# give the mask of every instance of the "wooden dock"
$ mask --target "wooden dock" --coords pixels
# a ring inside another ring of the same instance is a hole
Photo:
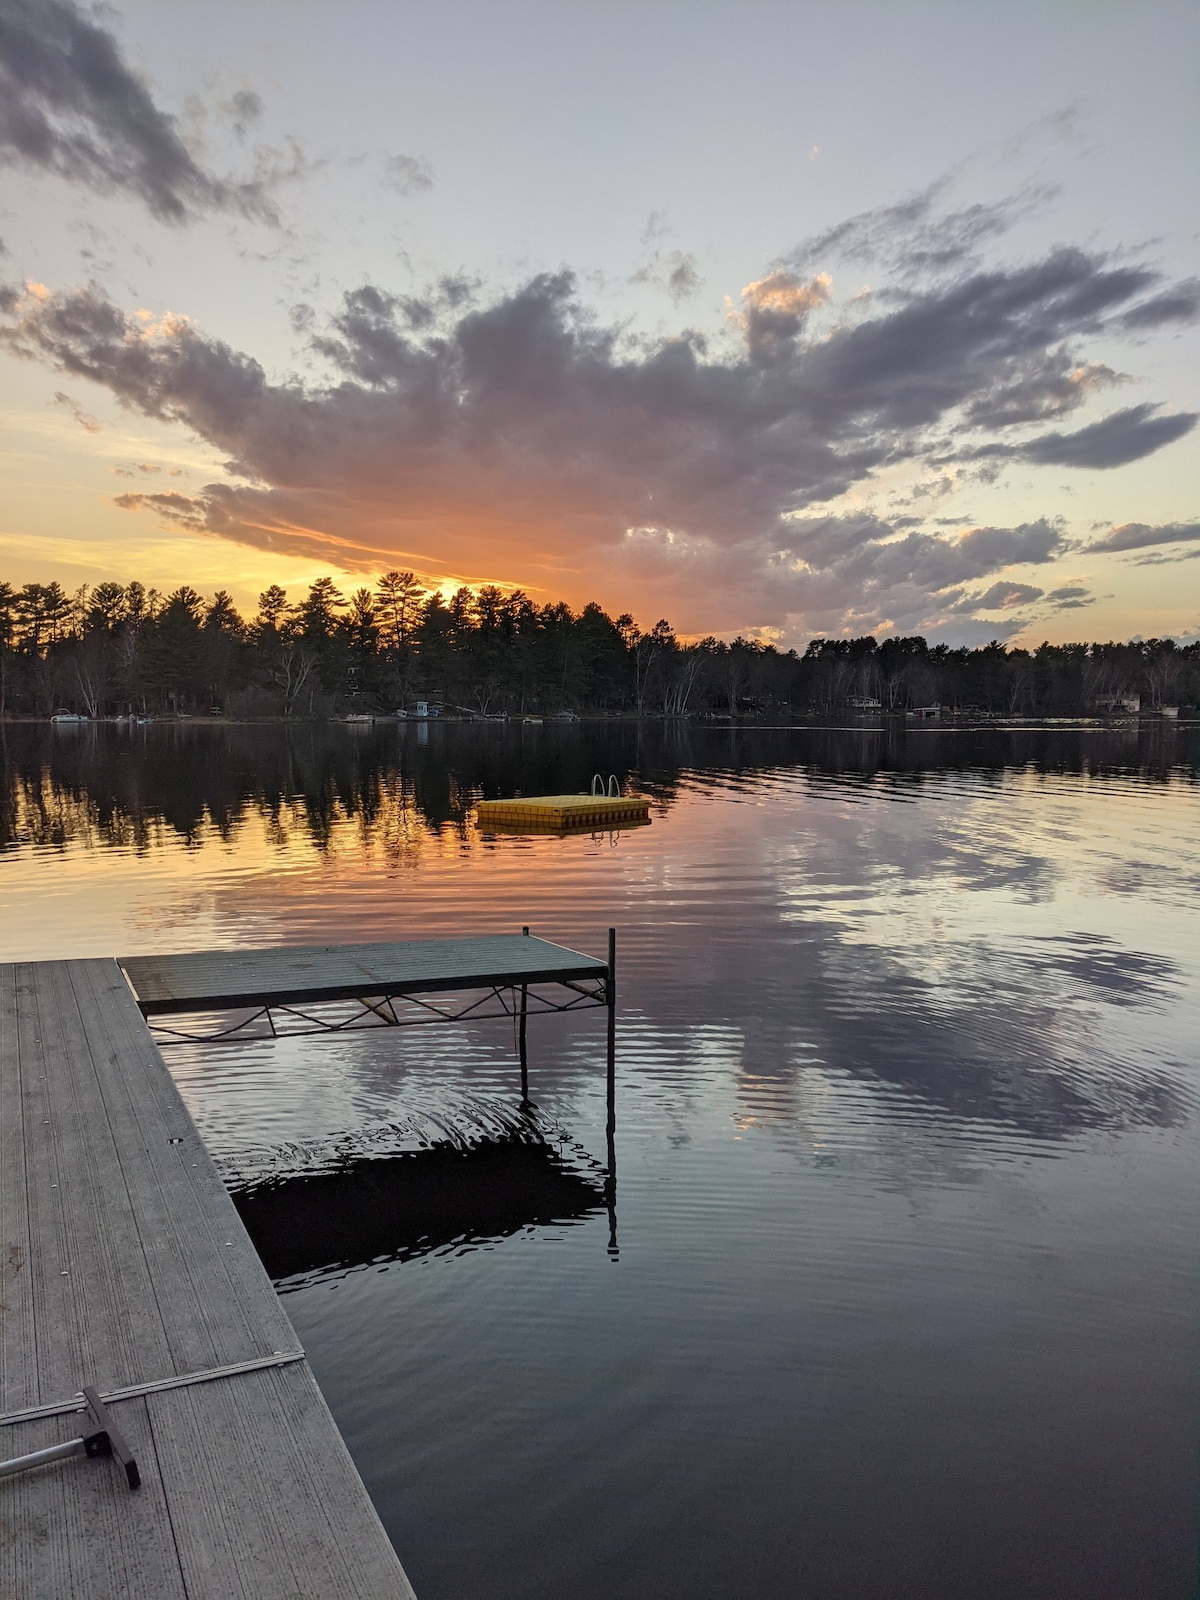
[[[483,831],[533,833],[605,830],[648,823],[650,819],[650,804],[645,797],[636,795],[577,794],[478,801],[476,809],[476,822]]]
[[[260,1600],[414,1595],[300,1349],[292,1328],[194,1126],[116,959],[0,965],[0,1413],[0,1458],[24,1455],[79,1435],[82,1386],[94,1384],[138,1459],[142,1487],[131,1491],[115,1461],[75,1459],[0,1479],[0,1600]]]

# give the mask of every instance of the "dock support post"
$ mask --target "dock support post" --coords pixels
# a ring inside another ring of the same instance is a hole
[[[610,1128],[615,1125],[615,1033],[616,1011],[616,929],[611,927],[608,931],[608,951],[606,984],[607,1026],[607,1098],[608,1120]]]
[[[604,1188],[610,1229],[608,1254],[615,1259],[617,1254],[615,1121],[615,1056],[616,1034],[616,929],[611,927],[608,932],[608,960],[606,986],[607,1020],[607,1110],[606,1131],[607,1153],[607,1174]]]
[[[519,1003],[519,1025],[518,1030],[522,1109],[529,1109],[529,1095],[527,1049],[527,985],[521,985]]]
[[[527,1045],[527,1017],[528,995],[527,985],[523,984],[520,987],[518,1035],[521,1082],[521,1109],[527,1112],[530,1108],[528,1080]],[[529,936],[529,926],[522,926],[522,936]]]

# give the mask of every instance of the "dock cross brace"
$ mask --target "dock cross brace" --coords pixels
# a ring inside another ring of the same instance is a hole
[[[123,1467],[130,1490],[139,1489],[141,1479],[137,1463],[124,1438],[94,1387],[86,1386],[82,1390],[89,1429],[80,1437],[21,1456],[0,1463],[0,1477],[10,1476],[60,1460],[80,1455],[90,1458],[115,1457]]]

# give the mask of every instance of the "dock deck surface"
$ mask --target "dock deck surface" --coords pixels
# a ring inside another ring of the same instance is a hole
[[[0,1412],[59,1407],[91,1382],[102,1395],[300,1351],[296,1336],[189,1115],[115,959],[0,965]],[[413,1593],[305,1359],[111,1402],[113,1416],[139,1460],[143,1487],[131,1493],[116,1462],[75,1459],[0,1480],[0,1597],[4,1600],[263,1600],[412,1599]],[[0,1428],[0,1458],[25,1454],[79,1435],[81,1418],[73,1412],[12,1422]],[[247,970],[246,955],[225,964]]]
[[[354,998],[366,994],[432,993],[465,988],[565,982],[602,977],[607,971],[606,962],[530,935],[515,934],[413,942],[291,947],[119,958],[142,1010],[147,1016],[173,1012]]]

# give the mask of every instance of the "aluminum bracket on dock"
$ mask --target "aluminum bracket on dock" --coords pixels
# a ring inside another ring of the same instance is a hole
[[[84,1385],[83,1392],[87,1417],[91,1430],[76,1438],[0,1463],[0,1477],[12,1476],[79,1455],[90,1459],[116,1458],[124,1470],[129,1490],[140,1488],[141,1479],[136,1459],[95,1388]]]

